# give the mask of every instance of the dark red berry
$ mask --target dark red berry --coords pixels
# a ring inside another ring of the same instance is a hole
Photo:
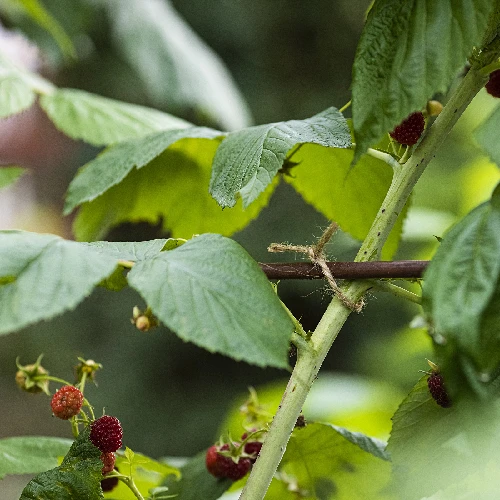
[[[64,386],[53,395],[51,402],[51,407],[54,415],[60,419],[67,420],[78,414],[83,404],[83,395],[79,389],[73,386]]]
[[[500,98],[500,70],[498,70],[491,72],[489,76],[489,80],[486,84],[485,87],[488,93],[494,97],[499,98]]]
[[[399,125],[390,133],[390,136],[401,144],[406,145],[415,145],[422,134],[425,127],[425,120],[423,114],[420,112],[413,113]]]
[[[102,480],[101,481],[101,487],[103,492],[107,492],[111,491],[118,485],[119,479],[116,477],[109,477],[111,478],[106,478]],[[115,470],[118,471],[118,467],[115,467]]]
[[[257,457],[260,452],[263,443],[258,441],[253,441],[245,444],[244,449],[245,453],[246,453],[253,456],[250,459],[252,463],[255,463]]]
[[[236,462],[230,457],[220,454],[219,451],[226,451],[230,449],[229,445],[226,444],[222,446],[213,446],[208,449],[206,455],[206,465],[208,472],[217,478],[227,478],[235,481],[244,477],[249,471],[252,465],[251,459],[240,457]]]
[[[122,445],[122,441],[123,433],[121,425],[119,421],[116,417],[105,415],[91,423],[90,441],[103,452],[116,452]]]
[[[114,453],[112,452],[105,452],[107,453],[102,452],[100,458],[103,464],[102,473],[104,475],[105,475],[113,470],[115,465],[116,457]]]
[[[438,373],[434,372],[429,377],[427,381],[428,386],[430,393],[433,398],[441,407],[448,408],[451,406],[451,402],[447,393],[444,383],[442,375]]]

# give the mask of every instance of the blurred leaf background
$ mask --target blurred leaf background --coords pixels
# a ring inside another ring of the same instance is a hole
[[[17,1],[0,4],[0,19],[7,29],[19,29],[40,48],[41,58],[33,57],[33,49],[22,45],[20,56],[60,86],[73,87],[171,112],[196,124],[234,130],[246,124],[305,118],[332,106],[340,107],[350,99],[351,66],[369,0],[318,0],[313,3],[256,0],[251,3],[222,0],[217,2],[144,0],[132,2],[129,10],[113,0],[45,0],[43,4],[68,34],[77,56],[73,58],[68,47],[62,52],[51,36],[19,10]],[[16,355],[23,364],[34,362],[40,352],[45,354],[43,365],[55,375],[70,379],[77,356],[94,359],[105,366],[98,376],[99,390],[89,386],[88,396],[97,408],[119,417],[125,429],[125,445],[151,456],[190,456],[210,445],[228,427],[238,434],[237,409],[253,385],[272,409],[277,406],[288,372],[260,369],[206,352],[181,341],[164,327],[141,334],[130,322],[133,305],[145,306],[131,289],[113,293],[99,288],[76,311],[0,339],[1,437],[37,434],[70,437],[70,427],[51,417],[48,398],[21,393],[14,384]],[[304,410],[306,418],[329,422],[385,439],[390,429],[390,417],[401,400],[419,378],[418,369],[426,369],[425,357],[433,358],[426,330],[408,328],[420,308],[379,292],[370,295],[365,311],[349,320],[332,349]],[[61,217],[63,195],[77,168],[99,151],[61,136],[37,108],[0,122],[0,163],[27,166],[28,171],[15,186],[0,190],[0,227],[55,233],[70,238],[70,220]],[[489,196],[500,177],[498,169],[481,151],[470,133],[491,113],[496,101],[482,90],[471,105],[420,182],[413,197],[397,259],[430,259],[445,229]],[[293,260],[294,255],[269,255],[266,250],[271,242],[313,243],[329,222],[282,182],[260,217],[234,236],[258,261]],[[330,298],[324,282],[280,282],[279,295],[307,329],[314,329]],[[107,235],[110,240],[141,240],[164,236],[158,227],[124,224]],[[327,248],[331,259],[352,260],[360,243],[341,233]],[[7,478],[2,484],[3,499],[17,498],[27,478]]]

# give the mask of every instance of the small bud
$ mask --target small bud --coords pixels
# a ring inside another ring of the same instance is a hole
[[[18,370],[15,377],[16,383],[22,390],[32,393],[38,393],[43,392],[48,395],[50,395],[49,388],[49,381],[46,377],[50,374],[47,370],[40,365],[43,355],[40,355],[35,363],[23,366],[19,364],[19,358],[16,359],[16,363]]]
[[[441,113],[443,109],[443,104],[436,100],[431,100],[427,102],[426,110],[428,115],[432,117],[437,116]]]
[[[82,379],[85,373],[88,380],[94,381],[95,377],[95,373],[102,368],[102,364],[98,363],[91,359],[85,360],[84,358],[78,357],[78,360],[81,362],[75,367],[75,371],[77,382],[80,382]]]
[[[134,305],[133,311],[133,315],[131,319],[131,323],[135,325],[138,330],[145,332],[151,329],[157,327],[159,323],[158,319],[154,315],[148,306],[144,312]]]
[[[150,321],[148,317],[144,315],[142,315],[137,318],[135,322],[135,327],[136,325],[137,329],[144,332],[149,330],[151,325]]]

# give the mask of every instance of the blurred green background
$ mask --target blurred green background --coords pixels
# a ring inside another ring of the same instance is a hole
[[[33,362],[41,352],[45,354],[43,365],[54,375],[71,379],[77,355],[94,359],[105,366],[98,376],[99,389],[88,387],[88,397],[97,408],[119,417],[125,429],[125,445],[152,456],[190,456],[213,443],[225,426],[226,414],[246,398],[248,386],[261,387],[264,400],[275,406],[288,373],[261,369],[205,352],[181,341],[164,327],[142,334],[130,323],[133,305],[144,306],[139,296],[130,290],[114,293],[99,288],[77,309],[58,318],[0,338],[0,437],[32,434],[70,436],[69,426],[51,417],[48,398],[19,392],[14,382],[16,356],[20,356],[22,365]],[[256,0],[252,2],[191,0],[171,2],[177,12],[224,61],[242,94],[255,124],[308,117],[332,105],[340,107],[350,99],[351,67],[369,0],[322,0],[303,2]],[[418,369],[426,370],[425,357],[433,357],[425,330],[408,328],[419,308],[387,294],[373,292],[363,313],[350,317],[328,357],[305,410],[306,418],[329,421],[385,439],[390,428],[390,416],[403,396],[419,378]],[[21,29],[43,52],[41,71],[61,86],[79,88],[127,101],[162,108],[194,122],[224,128],[225,123],[158,84],[165,76],[158,71],[155,39],[160,52],[162,30],[169,30],[169,24],[155,26],[155,31],[140,18],[121,18],[121,38],[116,39],[117,16],[104,15],[99,0],[44,0],[44,4],[68,32],[79,54],[76,62],[64,60],[52,38],[26,18],[3,6],[1,22],[9,29]],[[446,228],[489,196],[500,177],[498,170],[481,152],[470,134],[495,106],[495,100],[481,91],[417,186],[397,259],[430,258]],[[0,191],[0,201],[17,207],[10,220],[0,220],[3,229],[12,227],[71,236],[70,221],[61,219],[62,196],[77,168],[96,154],[96,150],[64,139],[50,130],[48,122],[35,117],[30,128],[21,128],[17,135],[22,143],[22,134],[31,133],[29,145],[11,157],[4,144],[0,159],[4,164],[13,161],[30,167],[31,175],[12,189]],[[289,185],[281,184],[260,217],[234,236],[258,261],[277,261],[266,249],[271,242],[313,243],[329,222],[301,199]],[[278,289],[283,300],[308,329],[314,329],[331,296],[323,282],[281,282]],[[156,227],[140,224],[122,226],[113,230],[108,239],[133,241],[165,236]],[[341,233],[328,248],[329,257],[338,260],[352,259],[360,243]],[[125,45],[134,47],[142,32],[148,32],[151,42],[143,56],[152,60],[146,69],[124,55]],[[16,498],[27,480],[8,478],[1,484],[2,498]],[[20,127],[13,120],[3,126]],[[43,142],[43,156],[35,147]]]

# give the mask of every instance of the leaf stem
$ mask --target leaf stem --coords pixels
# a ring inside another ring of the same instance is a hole
[[[330,348],[351,311],[335,295],[310,339],[311,349],[300,353],[277,412],[267,434],[261,451],[239,500],[259,500],[263,499],[284,453],[293,428],[320,367]],[[441,144],[458,119],[476,94],[484,85],[487,78],[474,66],[467,74],[410,158],[401,169],[395,170],[391,185],[384,201],[356,257],[356,261],[378,260],[383,246],[388,236],[419,178],[431,160],[436,154]],[[359,301],[371,285],[365,281],[347,281],[342,288],[342,294],[354,302]]]
[[[138,489],[132,477],[119,474],[110,474],[106,477],[116,477],[125,484],[127,485],[127,486],[132,492],[138,500],[144,500],[144,498]]]
[[[495,71],[500,69],[500,59],[499,61],[498,59],[493,62],[481,68],[480,72],[484,75],[489,76],[489,74]]]
[[[392,283],[384,281],[376,280],[370,280],[370,283],[376,288],[382,291],[388,292],[396,296],[417,304],[421,305],[422,301],[422,297],[418,295]]]
[[[346,104],[339,109],[339,112],[342,113],[351,106],[352,102],[352,100],[349,100]]]

